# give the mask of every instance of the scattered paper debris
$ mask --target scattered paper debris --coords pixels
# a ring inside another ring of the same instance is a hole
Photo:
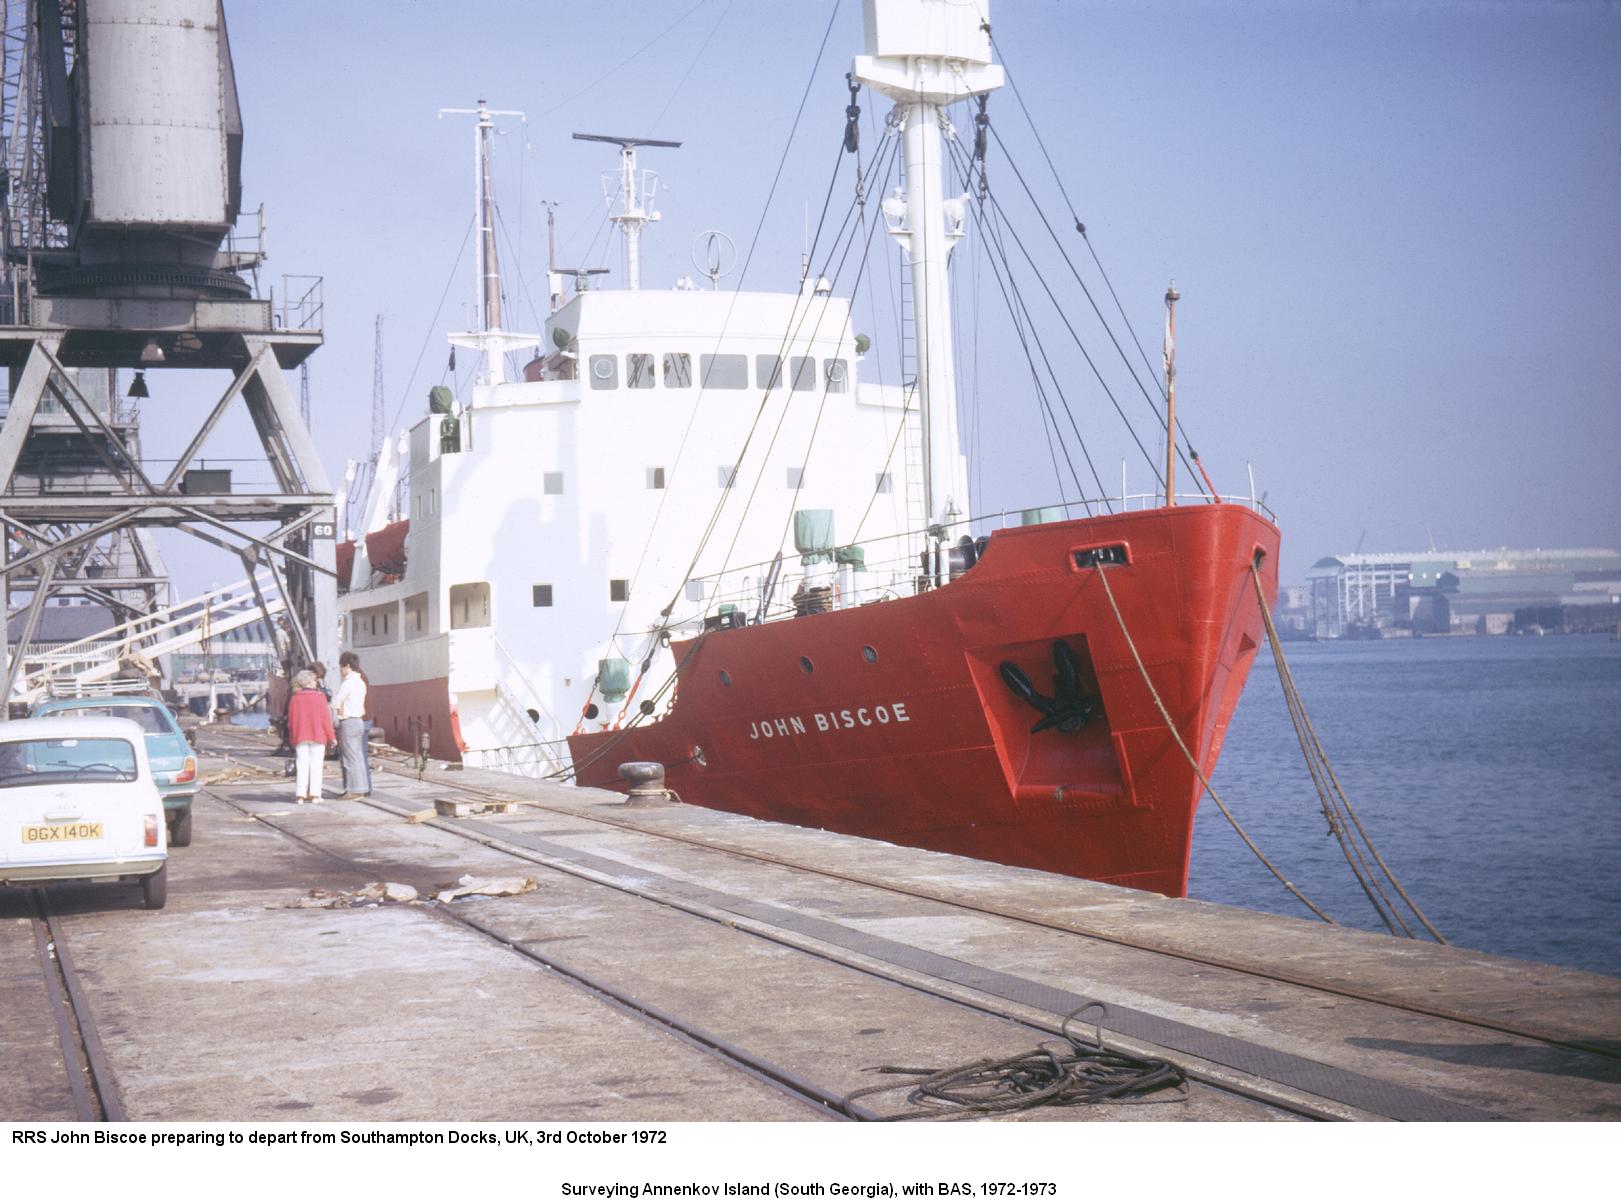
[[[519,895],[535,890],[538,886],[538,881],[532,877],[479,878],[470,874],[459,877],[456,888],[447,888],[438,892],[436,898],[440,903],[446,903],[462,897],[475,895],[493,897]]]
[[[278,907],[301,909],[344,909],[379,905],[385,902],[406,904],[418,901],[421,896],[413,886],[391,882],[372,882],[356,890],[333,890],[314,888],[295,902]]]
[[[204,787],[244,781],[257,782],[279,779],[280,773],[248,768],[227,768],[205,776],[201,782]]]

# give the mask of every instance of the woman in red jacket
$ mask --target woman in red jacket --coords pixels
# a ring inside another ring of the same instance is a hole
[[[326,746],[335,744],[335,733],[326,696],[316,687],[316,678],[310,670],[303,670],[294,677],[294,686],[297,690],[289,700],[287,712],[287,737],[295,748],[296,768],[296,784],[295,803],[318,803],[322,798],[322,776]]]

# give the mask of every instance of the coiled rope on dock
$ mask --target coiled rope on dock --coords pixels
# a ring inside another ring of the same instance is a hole
[[[1182,1070],[1165,1060],[1134,1056],[1105,1046],[1101,1024],[1108,1011],[1104,1002],[1092,1002],[1068,1014],[1059,1029],[1065,1043],[1044,1043],[1034,1050],[1006,1058],[985,1058],[945,1068],[886,1066],[868,1069],[881,1074],[923,1078],[868,1087],[848,1094],[843,1101],[847,1115],[878,1121],[949,1120],[1013,1113],[1050,1105],[1065,1106],[1107,1103],[1163,1103],[1187,1100],[1187,1080]],[[909,1109],[871,1116],[854,1104],[858,1099],[908,1088]],[[1091,1044],[1070,1033],[1071,1021],[1091,1009],[1099,1010]],[[1173,1089],[1171,1096],[1152,1095]]]

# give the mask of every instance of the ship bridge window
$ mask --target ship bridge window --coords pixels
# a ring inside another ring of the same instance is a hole
[[[740,354],[710,354],[700,356],[701,382],[703,387],[718,389],[744,389],[748,387],[748,369],[747,356]]]
[[[666,486],[666,469],[662,467],[650,467],[646,469],[647,487],[652,490],[663,490]]]
[[[551,607],[553,603],[553,589],[551,584],[534,584],[532,588],[532,607]]]
[[[823,361],[824,376],[826,381],[826,390],[830,392],[843,393],[848,391],[848,362],[842,358],[830,358]]]
[[[782,383],[782,360],[779,355],[755,355],[756,385],[759,389],[770,390],[780,387]]]
[[[809,356],[795,356],[790,359],[790,386],[793,391],[810,391],[816,388],[815,359]]]
[[[717,470],[718,483],[721,488],[726,489],[732,488],[736,481],[737,469],[735,465],[720,465]]]
[[[798,490],[804,486],[805,478],[805,469],[801,467],[791,467],[786,469],[787,487]]]
[[[663,385],[668,388],[686,388],[691,386],[692,379],[690,355],[685,353],[668,353],[663,356]]]
[[[631,388],[652,388],[655,382],[655,360],[652,354],[633,354],[626,354],[626,387]]]
[[[559,495],[564,493],[564,476],[562,472],[544,472],[543,477],[543,494],[552,495]]]
[[[876,474],[876,493],[881,494],[891,494],[893,490],[893,480],[892,473],[886,472]]]
[[[615,389],[618,385],[618,376],[617,355],[591,355],[589,359],[589,370],[590,386],[594,389]]]
[[[452,585],[449,592],[452,630],[468,628],[488,627],[490,623],[490,586],[487,581]]]
[[[623,602],[628,601],[629,581],[624,579],[610,579],[610,602]]]

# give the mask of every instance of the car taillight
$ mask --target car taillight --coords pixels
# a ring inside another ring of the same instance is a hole
[[[183,769],[173,778],[175,783],[189,782],[195,779],[197,774],[197,758],[188,756],[184,761]]]
[[[160,818],[154,815],[147,815],[144,820],[145,847],[155,847],[159,845]]]

